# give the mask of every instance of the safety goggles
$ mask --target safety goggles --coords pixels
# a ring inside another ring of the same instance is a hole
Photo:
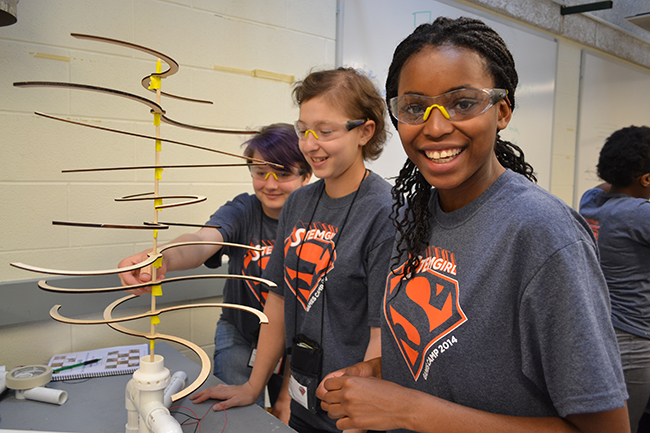
[[[432,97],[414,94],[407,94],[394,97],[390,99],[390,110],[393,117],[400,122],[412,125],[418,125],[426,122],[435,108],[439,110],[447,120],[455,121],[468,120],[483,113],[507,96],[507,89],[484,89],[464,88],[445,93],[436,97]]]
[[[289,182],[295,180],[301,176],[305,174],[305,170],[299,170],[297,174],[292,172],[284,171],[274,171],[267,168],[267,167],[262,166],[260,167],[249,167],[252,178],[261,181],[265,181],[272,175],[278,183],[282,183]]]
[[[323,121],[318,123],[314,126],[310,126],[300,121],[294,122],[294,127],[297,135],[300,140],[306,140],[309,133],[313,135],[316,140],[323,142],[334,140],[342,136],[353,129],[366,123],[369,119],[359,119],[340,122],[332,121]]]

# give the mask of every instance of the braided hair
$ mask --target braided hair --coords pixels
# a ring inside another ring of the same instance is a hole
[[[386,99],[387,103],[398,94],[399,77],[404,64],[414,55],[427,47],[451,46],[462,47],[476,52],[484,59],[488,73],[493,77],[495,88],[507,89],[507,97],[513,110],[515,106],[515,92],[518,82],[518,78],[513,58],[504,41],[495,31],[480,20],[464,17],[454,19],[439,17],[432,23],[423,24],[397,46],[388,72],[386,83]],[[413,275],[420,262],[420,253],[429,240],[430,233],[429,220],[431,216],[429,205],[432,188],[413,162],[407,159],[396,180],[392,192],[394,201],[391,216],[401,240],[397,247],[397,265],[401,262],[403,254],[408,258],[403,275]],[[494,150],[499,163],[503,166],[523,175],[531,181],[536,182],[532,166],[525,161],[522,150],[514,144],[501,139],[497,130]],[[397,120],[391,117],[393,124],[397,129]]]

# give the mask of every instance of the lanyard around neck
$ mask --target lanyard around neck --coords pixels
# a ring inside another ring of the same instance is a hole
[[[344,219],[340,229],[335,236],[336,241],[332,240],[334,246],[325,268],[325,272],[321,278],[323,284],[321,306],[321,315],[320,338],[319,344],[322,346],[324,322],[324,316],[325,294],[326,296],[325,286],[327,279],[327,274],[330,267],[337,247],[345,227],[352,208],[355,202],[363,182],[370,172],[366,169],[363,177],[358,187],[348,208]],[[296,299],[294,315],[294,337],[297,331],[298,302],[299,286],[298,288],[300,271],[299,268],[301,257],[302,248],[304,244],[304,238],[297,253],[295,290]],[[319,204],[325,190],[325,182],[322,187],[315,205],[305,232],[305,237],[309,231]],[[321,284],[320,281],[316,284]]]

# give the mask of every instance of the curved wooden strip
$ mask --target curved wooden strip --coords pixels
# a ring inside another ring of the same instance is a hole
[[[273,282],[259,277],[231,274],[203,274],[169,278],[164,279],[153,282],[142,283],[134,285],[119,286],[102,288],[86,288],[82,289],[74,288],[65,288],[52,286],[47,283],[47,280],[39,280],[38,287],[43,290],[51,292],[68,293],[97,293],[123,291],[136,289],[175,282],[199,279],[236,279],[254,281],[274,288],[278,286]]]
[[[160,221],[157,223],[145,221],[144,224],[147,225],[158,225],[177,226],[192,227],[209,228],[213,228],[218,229],[222,227],[217,225],[197,224],[188,223],[168,222],[160,222]]]
[[[149,254],[149,258],[140,263],[126,267],[114,269],[94,271],[80,271],[58,270],[36,267],[18,262],[10,263],[10,265],[20,269],[48,274],[59,275],[86,276],[91,276],[113,274],[127,272],[145,267],[150,265],[159,258],[163,257],[162,251],[172,248],[189,245],[215,245],[228,246],[260,251],[259,248],[238,244],[222,242],[196,241],[167,244],[159,249],[158,254]],[[105,289],[60,289],[50,286],[46,289],[42,287],[44,290],[69,292],[86,293],[81,290],[85,290],[89,292],[127,290],[175,281],[185,279],[208,278],[222,278],[247,279],[259,282],[267,285],[271,287],[278,287],[271,281],[256,277],[241,275],[226,275],[212,274],[206,275],[176,277],[168,279],[136,285]],[[47,283],[43,280],[39,284],[43,283]]]
[[[209,241],[187,241],[183,242],[170,243],[160,247],[158,251],[162,252],[168,249],[184,246],[193,245],[217,245],[234,247],[252,250],[255,251],[260,252],[263,250],[260,248],[248,245],[232,243],[227,242]],[[272,286],[275,287],[275,285]]]
[[[207,198],[206,197],[194,196],[193,200],[189,200],[182,202],[175,203],[164,205],[158,205],[153,207],[158,210],[161,209],[169,208],[173,207],[177,207],[194,204],[207,200]]]
[[[124,196],[120,199],[114,199],[116,200],[125,201],[129,201],[126,199],[133,200],[134,200],[140,197],[150,196],[151,195],[155,193],[153,192],[149,192],[145,193],[141,193]],[[145,200],[150,198],[141,198],[141,200]]]
[[[80,39],[84,39],[91,40],[113,44],[141,51],[161,59],[166,62],[169,66],[168,70],[157,75],[164,77],[170,76],[176,73],[179,69],[179,64],[170,57],[163,53],[143,46],[120,40],[85,34],[75,33],[71,33],[71,36]]]
[[[165,114],[165,110],[155,102],[141,96],[118,90],[96,86],[83,84],[59,82],[37,81],[30,81],[26,82],[14,82],[13,85],[17,87],[57,87],[93,91],[126,98],[143,104],[147,106],[155,113],[163,115]]]
[[[193,351],[199,358],[201,362],[201,370],[195,381],[182,390],[171,396],[171,400],[174,402],[178,401],[193,393],[201,387],[210,376],[211,372],[211,360],[202,348],[194,343],[174,336],[157,333],[154,333],[151,337],[151,339],[160,339],[174,342],[183,345]],[[118,325],[108,325],[117,330],[115,327],[121,327]]]
[[[161,168],[165,169],[172,168],[203,168],[226,167],[237,167],[254,165],[258,166],[266,164],[254,163],[227,163],[223,164],[205,164],[183,165],[165,165],[131,166],[115,167],[95,168],[62,170],[62,173],[85,172],[112,171],[146,169],[154,169]]]
[[[172,98],[185,101],[192,102],[208,104],[213,104],[213,102],[208,100],[204,100],[186,97],[181,96],[172,94],[168,92],[161,91],[161,95]],[[142,86],[148,91],[155,92],[155,89],[151,89],[149,88],[151,81],[151,76],[159,74],[151,74],[151,75],[144,77],[141,81]]]
[[[80,271],[58,270],[36,267],[18,262],[10,263],[10,265],[20,269],[36,272],[55,275],[84,276],[92,276],[113,274],[127,272],[145,267],[150,265],[163,255],[159,253],[159,254],[151,256],[146,260],[140,263],[128,267],[113,269],[93,271]]]
[[[222,154],[276,167],[281,169],[284,168],[282,165],[270,162],[223,151],[201,146],[169,139],[160,138],[153,136],[126,131],[94,125],[87,123],[80,122],[51,115],[40,112],[34,112],[36,115],[81,126],[127,135],[169,143]],[[241,131],[240,134],[259,134],[259,131]]]
[[[167,208],[184,206],[199,203],[207,200],[207,197],[200,196],[180,195],[158,196],[152,196],[148,197],[146,196],[154,193],[143,193],[141,194],[137,194],[114,199],[116,201],[133,201],[152,200],[175,199],[190,199],[185,201],[181,202],[167,204],[155,205],[154,208],[158,210]]]
[[[73,222],[61,221],[52,221],[52,225],[72,226],[98,228],[125,229],[134,229],[157,230],[166,229],[170,228],[166,225],[161,224],[153,225],[155,224],[133,225],[112,224],[96,223]]]
[[[147,338],[150,340],[157,339],[161,339],[175,342],[185,346],[196,353],[199,357],[201,361],[201,370],[195,381],[184,389],[171,396],[172,401],[176,401],[185,397],[196,390],[206,381],[210,374],[210,368],[211,362],[205,351],[192,342],[181,339],[177,337],[153,332],[148,334],[131,330],[116,324],[110,323],[107,325],[120,332],[131,335]],[[132,297],[125,297],[115,301],[104,309],[104,319],[110,319],[112,310],[121,303]]]
[[[260,325],[268,323],[268,318],[263,312],[251,307],[236,304],[220,303],[200,303],[198,304],[191,304],[179,305],[157,309],[153,311],[148,311],[144,313],[121,317],[101,320],[97,320],[75,319],[62,316],[59,312],[61,305],[54,305],[50,311],[50,315],[53,319],[63,323],[80,325],[109,324],[130,321],[158,315],[168,312],[194,308],[199,308],[214,307],[238,309],[244,311],[254,314],[258,317]],[[136,295],[129,295],[128,298],[136,297]]]
[[[214,128],[203,127],[195,125],[186,124],[172,119],[163,114],[160,120],[168,124],[183,128],[201,131],[206,132],[218,133],[227,134],[240,134],[247,133],[240,131],[226,130]]]
[[[113,323],[108,323],[109,326],[120,332],[131,335],[144,337],[150,339],[161,339],[171,341],[185,346],[196,353],[200,358],[202,367],[197,379],[191,384],[181,391],[172,396],[172,401],[176,401],[185,397],[196,390],[206,381],[209,376],[211,363],[210,359],[205,352],[198,346],[192,342],[168,335],[156,333],[145,333],[137,332]],[[115,301],[104,309],[104,319],[111,319],[111,312],[116,306],[133,297],[128,296]],[[260,321],[260,323],[268,323],[268,318],[265,322]]]
[[[161,59],[169,65],[169,69],[167,71],[160,73],[153,73],[143,78],[141,82],[142,86],[147,90],[155,92],[155,90],[149,89],[151,81],[151,76],[158,76],[162,78],[165,78],[174,74],[179,70],[179,65],[175,60],[161,52],[143,46],[120,40],[85,34],[71,33],[71,36],[80,39],[84,39],[91,40],[113,44],[141,51]],[[177,99],[201,103],[213,104],[213,101],[202,100],[184,97],[160,91],[163,95]]]
[[[171,400],[175,402],[184,398],[191,394],[200,388],[210,376],[211,372],[211,361],[205,351],[193,342],[170,335],[162,334],[158,333],[148,334],[136,332],[115,324],[107,324],[111,327],[119,332],[135,336],[140,336],[152,340],[159,339],[174,342],[182,345],[190,349],[199,357],[201,365],[201,370],[195,381],[190,384],[185,388],[177,393],[171,396]]]
[[[251,134],[251,131],[228,130],[213,128],[208,128],[182,123],[171,119],[165,116],[165,110],[155,102],[137,95],[119,90],[84,84],[60,82],[36,81],[29,81],[25,82],[14,82],[13,85],[17,87],[57,87],[93,91],[107,94],[115,96],[120,96],[134,101],[142,103],[150,107],[152,113],[160,114],[162,120],[169,124],[184,128],[200,130],[207,132],[221,133],[226,134]]]

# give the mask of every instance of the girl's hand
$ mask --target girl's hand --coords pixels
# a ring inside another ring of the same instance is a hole
[[[143,268],[118,274],[121,281],[122,285],[126,286],[139,284],[149,282],[152,280],[152,274],[151,265]],[[143,262],[149,258],[148,253],[150,251],[144,251],[126,258],[119,262],[118,267],[121,268],[131,266]],[[144,294],[151,293],[151,287],[145,287],[136,289],[128,290],[126,292],[140,296]],[[166,270],[165,261],[162,259],[162,266],[157,269],[156,278],[158,280],[164,279]]]
[[[321,405],[322,409],[328,412],[330,417],[336,419],[349,416],[347,413],[340,412],[342,401],[339,399],[344,395],[348,385],[348,379],[353,378],[366,378],[381,379],[381,358],[379,357],[359,363],[347,368],[333,372],[327,375],[319,385],[317,392],[317,397],[321,399]],[[345,429],[356,427],[369,428],[364,426],[352,426],[346,423]],[[338,428],[343,429],[345,428],[336,423]],[[351,388],[349,392],[355,392]],[[350,387],[354,384],[350,382]],[[363,396],[363,390],[360,395]]]
[[[225,410],[233,407],[250,405],[256,402],[258,397],[248,382],[242,385],[228,385],[222,384],[205,389],[190,396],[190,400],[194,403],[200,403],[209,399],[223,400],[218,404],[213,405],[213,410],[218,411]]]
[[[368,377],[372,377],[381,378],[381,357],[362,362],[361,362],[347,368],[332,372],[325,376],[319,385],[316,392],[317,397],[322,400],[327,391],[324,385],[328,379],[340,377],[345,375],[349,376]],[[324,406],[323,410],[327,410]]]
[[[284,423],[288,425],[291,413],[291,398],[287,391],[285,395],[281,392],[272,408],[271,413],[277,418]]]
[[[405,414],[400,402],[407,401],[399,396],[406,390],[404,388],[391,382],[371,377],[365,377],[346,375],[327,378],[322,384],[326,392],[321,397],[321,407],[328,412],[329,418],[338,419],[336,427],[342,430],[358,428],[367,429],[385,430],[400,428],[399,417]]]

